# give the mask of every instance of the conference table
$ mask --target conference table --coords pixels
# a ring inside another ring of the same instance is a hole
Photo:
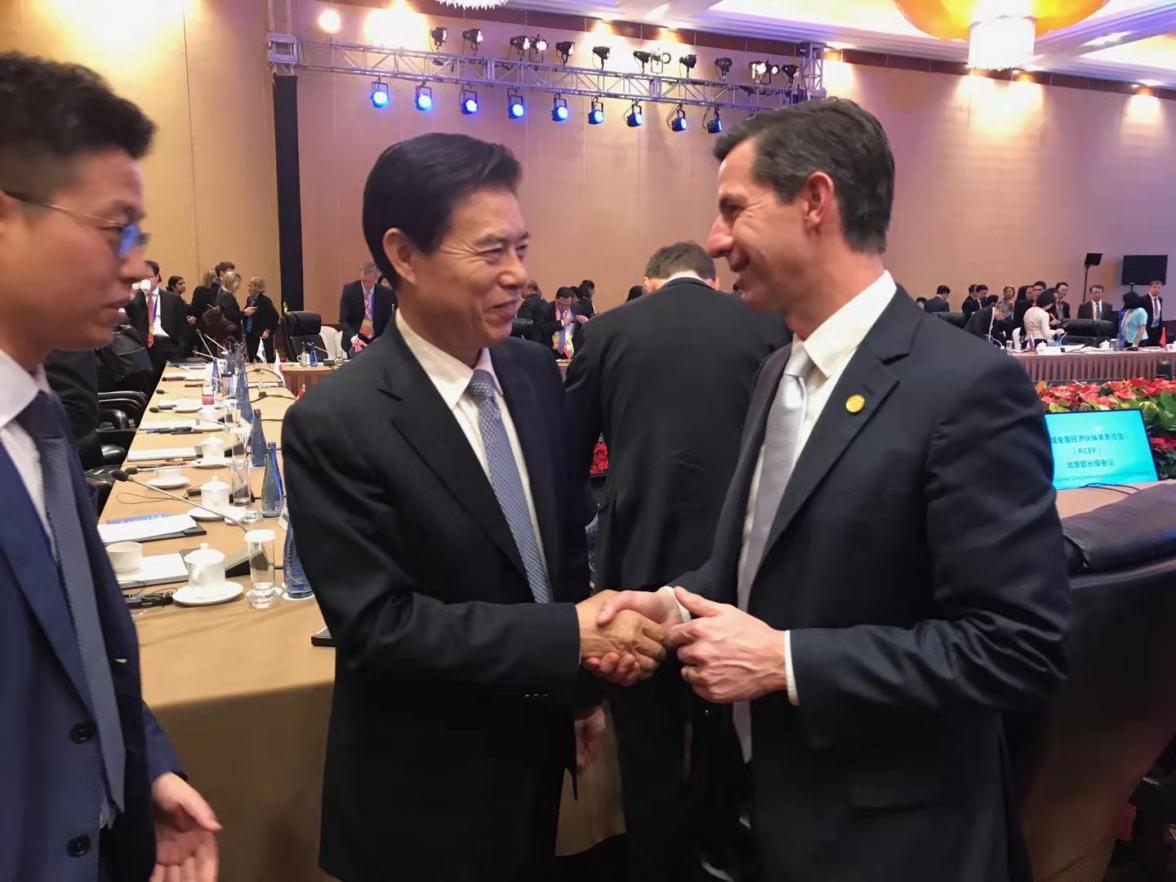
[[[269,609],[253,609],[242,597],[221,605],[202,607],[165,606],[133,611],[141,645],[144,697],[172,739],[192,782],[212,804],[225,828],[220,837],[223,880],[328,880],[316,866],[323,762],[333,676],[334,649],[312,646],[310,637],[324,625],[315,599],[295,601],[278,598]],[[560,855],[577,854],[622,831],[619,766],[610,730],[602,757],[580,778],[578,800],[565,781],[557,848]],[[116,483],[100,521],[148,513],[180,514],[193,507],[138,486]],[[242,530],[222,521],[204,522],[205,536],[158,540],[144,544],[144,555],[184,551],[205,543],[231,556],[244,550]],[[152,425],[178,418],[172,411],[147,411],[130,450],[132,454],[189,445],[212,435],[149,434]],[[279,440],[280,421],[295,395],[273,386],[252,393],[269,440]],[[1058,510],[1064,517],[1118,501],[1123,495],[1110,490],[1084,489],[1059,493]],[[193,396],[193,389],[182,380],[173,380],[170,367],[150,401],[151,406]],[[214,476],[228,482],[227,468],[206,470],[187,463],[184,472],[193,487]],[[250,527],[274,529],[279,563],[284,535],[280,519],[261,519]],[[250,370],[251,382],[275,383],[273,375],[257,365]],[[260,496],[261,472],[251,473],[252,491]],[[175,583],[146,589],[165,593],[182,585]],[[233,579],[248,591],[249,575]]]
[[[221,879],[296,882],[331,878],[317,868],[322,771],[334,668],[334,649],[312,646],[310,636],[325,626],[315,599],[292,601],[279,597],[269,609],[254,609],[241,597],[222,605],[201,607],[162,606],[133,611],[140,641],[144,698],[168,733],[191,780],[213,806],[225,828],[220,838],[222,860]],[[575,854],[621,832],[619,767],[610,733],[603,756],[579,780],[579,800],[573,798],[569,781],[565,787],[559,834],[559,854]],[[102,513],[101,522],[143,514],[181,514],[194,507],[132,484],[116,483]],[[145,542],[144,556],[187,551],[205,543],[231,556],[245,550],[242,529],[220,521],[201,523],[208,535]],[[145,431],[160,423],[194,415],[147,411],[130,448],[130,454],[193,445],[217,434],[155,434]],[[254,406],[262,411],[267,440],[280,441],[280,421],[295,396],[283,388],[251,389]],[[199,396],[199,390],[167,370],[148,407]],[[183,470],[193,488],[214,477],[228,483],[228,468],[203,469],[190,462]],[[279,565],[285,536],[279,519],[264,518],[248,526],[275,530]],[[269,370],[254,365],[249,372],[251,382],[277,383]],[[254,494],[260,497],[262,472],[254,469],[250,479]],[[166,593],[183,585],[179,581],[143,590]],[[250,577],[228,577],[248,590]],[[218,433],[228,447],[230,435]],[[187,487],[171,491],[183,496]]]
[[[282,365],[283,378],[287,388],[297,396],[304,389],[312,387],[332,374],[335,368],[322,365],[312,366],[304,366],[294,363]]]
[[[1154,379],[1162,362],[1176,362],[1176,353],[1163,349],[1146,349],[1134,352],[1121,352],[1110,350],[1092,350],[1061,354],[1040,355],[1035,352],[1014,353],[1012,357],[1023,367],[1035,382],[1078,381],[1094,381],[1135,378]]]

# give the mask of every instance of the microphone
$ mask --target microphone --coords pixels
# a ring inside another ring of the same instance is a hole
[[[218,343],[214,340],[206,335],[197,329],[197,334],[205,344],[207,348],[208,344],[210,344],[217,347],[224,355],[228,356],[229,352],[227,348]]]
[[[135,476],[138,472],[138,467],[131,467],[125,470],[119,469],[110,472],[111,477],[120,482],[128,482],[184,503],[190,507],[201,508],[189,499],[140,481]],[[236,526],[245,532],[249,532],[252,528],[236,518],[228,515],[223,515],[224,520]]]

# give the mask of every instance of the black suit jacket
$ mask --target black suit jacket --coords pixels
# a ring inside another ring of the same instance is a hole
[[[97,433],[99,422],[98,376],[98,359],[94,350],[72,351],[54,350],[45,358],[44,367],[47,380],[63,405],[78,451],[83,469],[93,468],[102,464],[101,441]]]
[[[561,330],[561,324],[557,318],[557,302],[543,302],[542,311],[539,319],[536,323],[535,341],[562,359],[562,354],[557,352],[552,336]],[[577,323],[574,328],[572,334],[573,351],[579,347],[584,329],[588,323]],[[586,314],[577,310],[577,305],[574,300],[571,309],[573,317]]]
[[[982,305],[976,297],[970,295],[962,301],[961,311],[965,316],[970,318],[973,313],[980,309]]]
[[[1098,316],[1094,314],[1093,301],[1088,301],[1079,305],[1077,317],[1081,319],[1093,319],[1118,323],[1118,311],[1112,306],[1104,300],[1101,304]]]
[[[340,299],[339,320],[343,346],[350,352],[352,338],[358,334],[364,317],[364,295],[361,281],[355,280],[343,286]],[[396,302],[394,292],[376,284],[373,295],[373,339],[384,333],[395,307]]]
[[[780,690],[751,703],[755,834],[766,879],[1027,882],[1032,877],[1020,842],[1017,797],[1010,773],[1001,714],[1037,704],[1063,678],[1070,604],[1062,538],[1051,481],[1051,455],[1040,402],[1025,371],[1001,353],[917,309],[901,289],[848,363],[799,457],[776,516],[750,595],[749,612],[775,628],[789,631],[798,707]],[[752,398],[742,448],[707,565],[681,582],[720,601],[733,602],[749,488],[765,432],[765,420],[791,349],[784,349],[764,363]],[[856,394],[865,400],[857,413],[846,404]]]
[[[205,312],[216,304],[216,297],[219,292],[219,283],[214,282],[211,286],[198,286],[194,289],[191,303],[188,310],[190,315],[194,316],[198,320],[202,318]]]
[[[290,510],[302,561],[337,646],[335,684],[326,758],[320,862],[333,875],[345,880],[410,879],[478,882],[517,879],[521,862],[536,847],[552,855],[559,784],[573,757],[573,706],[599,698],[582,698],[576,691],[592,681],[579,669],[576,603],[588,590],[581,489],[570,469],[560,374],[547,354],[529,342],[509,339],[491,352],[526,461],[554,598],[553,604],[534,604],[515,542],[486,475],[456,420],[393,323],[355,363],[309,391],[289,412],[282,430]],[[535,827],[537,790],[553,792],[549,833]]]
[[[1149,337],[1153,336],[1152,331],[1153,313],[1154,311],[1150,294],[1146,290],[1140,295],[1141,299],[1140,304],[1147,314],[1147,326]],[[1163,297],[1159,298],[1160,310],[1160,318],[1162,323],[1164,318],[1163,303]],[[1158,331],[1156,336],[1158,340]]]
[[[222,288],[219,291],[216,296],[215,306],[220,309],[222,318],[226,321],[241,327],[243,318],[239,304],[234,294]]]
[[[924,305],[922,310],[928,313],[945,312],[951,312],[950,304],[944,299],[938,296],[931,297]]]
[[[982,339],[991,339],[1003,346],[1011,339],[1012,323],[1011,318],[1002,320],[998,319],[993,320],[994,306],[987,306],[976,311],[968,320],[964,329],[969,333]]]
[[[1056,309],[1057,317],[1061,320],[1069,320],[1072,316],[1071,307],[1068,302],[1056,302]]]
[[[567,374],[567,399],[577,468],[586,476],[596,442],[602,433],[609,447],[609,472],[598,527],[596,562],[598,585],[620,588],[656,587],[704,562],[712,545],[715,525],[739,451],[739,441],[756,372],[764,359],[787,341],[789,335],[780,317],[754,314],[737,299],[718,293],[700,281],[684,279],[670,282],[657,293],[601,314],[586,325]]]
[[[186,319],[189,309],[180,296],[174,292],[161,288],[158,292],[161,325],[168,335],[168,342],[157,338],[156,345],[164,348],[180,350],[184,348],[189,333]],[[126,309],[129,322],[134,328],[146,346],[149,315],[145,292],[138,291]]]

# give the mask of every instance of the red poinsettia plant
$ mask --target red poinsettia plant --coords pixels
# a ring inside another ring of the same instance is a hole
[[[1176,478],[1176,380],[1134,378],[1098,384],[1076,382],[1058,385],[1038,384],[1037,390],[1046,412],[1058,413],[1138,408],[1142,413],[1160,478]]]
[[[599,440],[595,447],[590,468],[590,475],[594,477],[603,475],[607,473],[609,466],[609,458],[607,446],[603,440]]]

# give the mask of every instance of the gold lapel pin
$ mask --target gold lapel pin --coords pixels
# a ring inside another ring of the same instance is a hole
[[[847,399],[845,405],[846,410],[851,414],[856,414],[861,412],[865,406],[865,398],[859,394],[854,394]]]

